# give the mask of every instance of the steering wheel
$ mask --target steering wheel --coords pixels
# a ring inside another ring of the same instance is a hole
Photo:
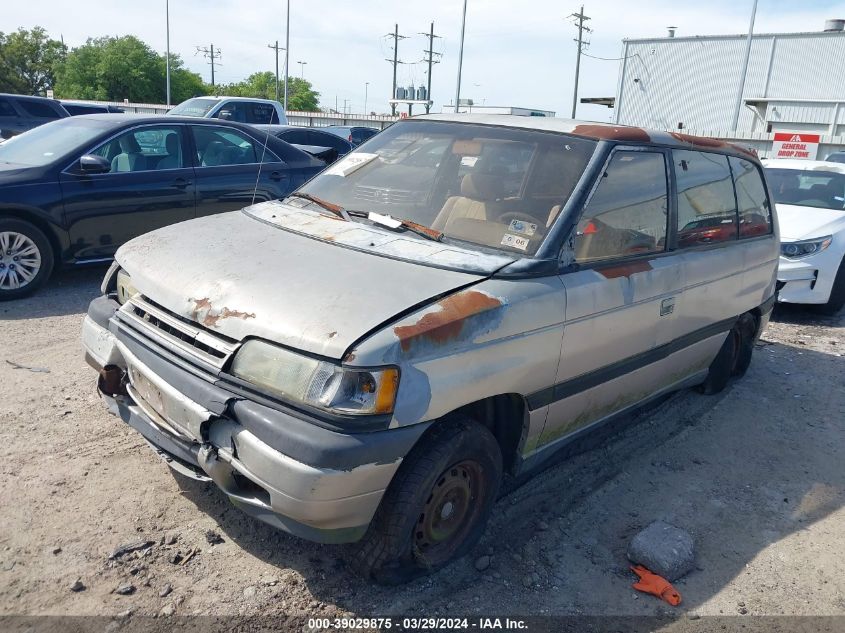
[[[536,218],[527,214],[519,212],[504,212],[499,217],[499,221],[506,224],[510,225],[513,220],[521,221],[527,223],[536,225],[539,231],[541,225]]]

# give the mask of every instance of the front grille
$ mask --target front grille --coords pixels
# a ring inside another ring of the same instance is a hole
[[[210,331],[174,313],[142,296],[135,296],[124,305],[119,312],[122,320],[135,330],[169,348],[175,347],[184,354],[193,357],[220,369],[238,346],[238,341]]]
[[[389,203],[401,204],[413,203],[421,201],[424,195],[424,192],[409,190],[383,188],[380,187],[357,185],[354,190],[354,197],[363,201],[388,204]]]

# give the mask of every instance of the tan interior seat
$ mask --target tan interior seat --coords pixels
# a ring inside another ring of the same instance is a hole
[[[448,198],[432,224],[432,228],[442,231],[448,228],[450,222],[459,218],[465,219],[486,220],[490,217],[493,203],[501,198],[504,192],[503,184],[500,178],[491,174],[470,173],[464,176],[461,181],[461,195]]]

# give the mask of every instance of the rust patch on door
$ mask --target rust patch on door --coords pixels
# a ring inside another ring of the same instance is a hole
[[[194,306],[191,310],[190,315],[191,319],[207,327],[217,327],[219,321],[229,318],[239,318],[244,320],[256,317],[255,313],[249,313],[242,311],[230,309],[224,306],[221,310],[214,310],[211,302],[209,298],[203,298],[201,299],[189,299],[194,302]]]
[[[409,351],[415,342],[424,342],[439,346],[458,339],[463,334],[469,320],[473,317],[501,307],[504,303],[499,299],[475,290],[467,290],[437,301],[440,310],[426,313],[415,324],[395,327],[394,332],[399,339],[403,351]]]
[[[649,271],[653,269],[649,260],[641,260],[594,269],[601,275],[608,279],[613,279],[623,277],[630,277],[632,274]]]
[[[581,124],[574,127],[572,134],[601,139],[631,142],[650,142],[651,138],[647,131],[643,128],[628,126],[618,126],[594,124]]]

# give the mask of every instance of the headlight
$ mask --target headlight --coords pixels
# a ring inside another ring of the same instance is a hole
[[[790,259],[798,259],[814,255],[826,249],[832,243],[832,235],[827,237],[784,243],[781,244],[781,255]]]
[[[252,340],[245,343],[236,355],[230,371],[234,376],[260,387],[283,399],[336,413],[355,415],[388,414],[393,412],[399,377],[398,369],[394,367],[374,369],[350,369],[295,353],[281,347],[257,340]]]
[[[117,273],[116,282],[117,302],[122,305],[131,298],[138,293],[137,289],[132,285],[131,276],[121,268]]]

